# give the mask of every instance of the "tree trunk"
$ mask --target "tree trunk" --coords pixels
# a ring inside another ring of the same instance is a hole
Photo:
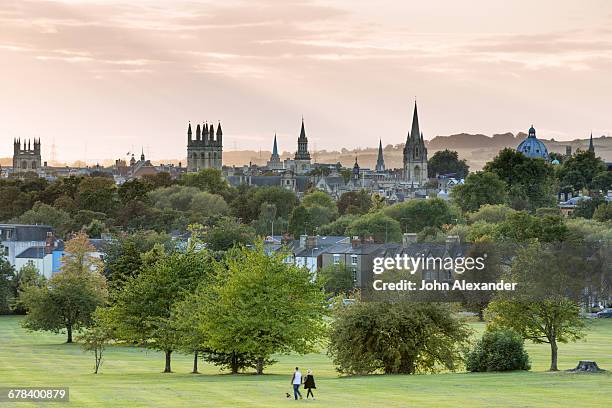
[[[261,357],[260,356],[257,360],[256,369],[258,375],[259,375],[263,374],[264,366],[264,359]]]
[[[73,341],[72,331],[72,327],[69,323],[66,327],[67,329],[67,339],[66,343],[72,343]]]
[[[235,352],[232,352],[231,363],[231,370],[232,374],[237,374],[238,372],[238,360],[237,356]]]
[[[551,362],[550,371],[558,371],[557,363],[558,357],[558,346],[554,337],[550,342],[551,350]]]
[[[170,350],[166,350],[165,353],[165,368],[163,372],[166,373],[171,373],[171,357],[172,351]]]
[[[192,374],[199,374],[198,369],[198,350],[194,351],[194,355],[193,368]]]

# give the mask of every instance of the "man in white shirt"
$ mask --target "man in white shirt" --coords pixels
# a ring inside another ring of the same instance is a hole
[[[291,383],[292,383],[294,392],[294,396],[295,400],[297,400],[299,395],[300,400],[301,398],[302,400],[302,396],[299,389],[301,385],[302,381],[302,375],[297,366],[293,375],[293,377]]]

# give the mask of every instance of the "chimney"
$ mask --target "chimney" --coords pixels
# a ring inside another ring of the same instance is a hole
[[[301,248],[305,248],[306,246],[308,236],[306,235],[300,235],[299,243],[299,247]]]
[[[460,242],[460,237],[457,235],[449,235],[447,236],[446,237],[446,247],[448,248],[454,245],[458,245]]]
[[[404,233],[403,235],[402,242],[402,246],[403,248],[407,248],[408,246],[417,242],[417,233]]]
[[[309,249],[315,248],[317,245],[317,237],[315,236],[308,236],[306,242],[306,248]]]
[[[360,246],[361,245],[361,241],[359,237],[357,236],[353,236],[351,240],[351,244],[352,248],[356,248]]]
[[[51,254],[53,250],[54,246],[54,235],[52,231],[48,231],[47,234],[45,242],[45,254]]]

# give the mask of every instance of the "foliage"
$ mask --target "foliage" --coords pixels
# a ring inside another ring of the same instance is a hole
[[[72,343],[72,331],[89,326],[92,322],[92,314],[97,307],[104,305],[107,297],[106,281],[100,273],[101,267],[100,260],[89,254],[95,250],[88,241],[87,235],[79,234],[67,243],[61,271],[51,277],[47,284],[40,287],[32,285],[26,286],[20,297],[28,313],[22,324],[28,329],[58,332],[65,329],[67,333],[67,343]]]
[[[94,323],[88,330],[77,338],[77,341],[81,343],[81,348],[85,351],[93,352],[94,358],[94,374],[98,374],[99,370],[101,366],[104,353],[107,346],[112,339],[112,334],[111,330],[103,325]]]
[[[187,173],[182,175],[181,180],[181,184],[191,187],[196,187],[201,190],[212,194],[223,195],[226,193],[229,187],[222,175],[221,171],[216,169],[203,169],[196,173]]]
[[[14,298],[13,288],[12,287],[15,271],[11,264],[0,255],[0,315],[6,314],[10,312],[10,306]]]
[[[205,231],[203,239],[207,246],[207,248],[214,252],[221,251],[226,251],[236,245],[251,245],[255,240],[255,232],[252,227],[245,225],[230,217],[223,217],[216,221],[215,224]]]
[[[427,227],[433,227],[439,229],[444,225],[457,223],[460,217],[459,212],[444,200],[437,198],[422,200],[410,200],[387,207],[383,211],[384,214],[399,222],[403,231],[408,232],[419,232]]]
[[[309,270],[283,262],[287,254],[281,253],[267,255],[260,244],[252,249],[243,247],[234,249],[227,253],[223,261],[214,263],[216,281],[210,286],[199,286],[197,294],[203,301],[202,309],[201,330],[208,333],[208,348],[215,353],[230,357],[230,363],[237,356],[251,358],[258,362],[257,371],[261,373],[266,362],[273,354],[290,352],[305,353],[313,351],[324,331],[325,295],[312,280]],[[230,364],[234,374],[239,368],[237,364]]]
[[[387,374],[412,374],[420,372],[434,372],[443,367],[450,370],[456,370],[462,361],[462,348],[467,344],[469,333],[467,326],[458,320],[445,305],[434,303],[415,303],[402,301],[393,303],[376,302],[362,303],[336,308],[335,319],[331,322],[329,353],[338,371],[345,374],[368,374],[381,371]]]
[[[432,178],[438,175],[455,174],[457,178],[464,178],[467,176],[469,168],[465,160],[459,160],[458,153],[447,149],[435,152],[432,157],[428,161],[427,165],[428,169],[428,177]]]
[[[518,290],[511,295],[499,292],[496,299],[489,305],[487,312],[491,314],[491,328],[509,328],[520,334],[523,338],[538,343],[549,343],[551,348],[551,371],[557,371],[557,362],[558,344],[579,339],[583,336],[583,323],[578,302],[582,295],[587,277],[586,272],[588,268],[587,259],[582,252],[575,253],[571,247],[554,248],[535,243],[527,246],[517,253],[507,280],[517,283]]]
[[[469,372],[480,372],[503,371],[526,370],[530,369],[529,357],[524,348],[524,341],[522,337],[514,331],[506,329],[485,331],[482,337],[468,354],[466,360],[466,367]]]
[[[598,207],[607,203],[605,199],[602,196],[596,195],[588,199],[584,199],[579,201],[574,210],[572,214],[573,218],[580,217],[589,219],[593,218],[595,212]]]
[[[507,201],[506,184],[495,173],[478,171],[467,176],[464,183],[456,186],[451,191],[451,198],[463,211],[476,212],[481,206],[489,204],[489,205],[502,204]]]
[[[338,210],[341,215],[362,215],[368,213],[373,205],[372,199],[370,193],[365,190],[361,190],[357,192],[346,192],[341,195],[337,203]]]
[[[14,314],[26,314],[26,309],[22,299],[22,293],[28,286],[42,287],[46,282],[45,277],[39,273],[38,269],[32,264],[26,264],[19,269],[19,270],[15,272],[10,283],[11,283],[12,300],[10,305]]]
[[[575,191],[579,191],[583,189],[595,190],[605,186],[605,179],[608,177],[599,174],[606,172],[606,168],[605,163],[592,152],[588,151],[578,151],[565,160],[558,172],[558,176],[561,186],[570,186]]]
[[[69,214],[65,211],[43,203],[41,202],[36,202],[33,207],[19,216],[11,220],[12,223],[16,223],[37,225],[49,225],[55,228],[58,235],[63,237],[73,229],[73,221]]]
[[[500,179],[505,182],[509,190],[508,194],[512,208],[520,210],[525,209],[532,211],[540,207],[549,207],[555,205],[555,195],[557,191],[557,185],[553,166],[542,159],[536,158],[530,158],[513,149],[505,148],[491,161],[485,164],[483,171],[497,174]]]
[[[76,197],[76,201],[80,209],[109,214],[113,214],[116,207],[116,186],[113,178],[101,177],[84,177],[79,185]]]
[[[342,263],[337,264],[330,264],[324,267],[318,272],[317,277],[319,284],[322,285],[326,293],[336,295],[349,293],[353,290],[355,285],[351,271]]]
[[[348,214],[346,215],[342,215],[332,222],[321,226],[318,232],[322,235],[330,235],[341,236],[346,235],[346,231],[349,225],[359,217],[356,215]]]
[[[346,234],[350,236],[356,236],[364,238],[373,238],[375,242],[379,243],[388,242],[397,242],[401,241],[402,235],[399,222],[381,212],[377,212],[364,215],[356,219],[350,223],[346,230]]]
[[[494,205],[490,204],[486,204],[479,207],[479,209],[475,212],[469,213],[467,217],[470,223],[475,223],[479,221],[487,222],[492,223],[497,223],[505,221],[508,215],[512,214],[515,211],[508,206],[501,204]]]
[[[127,280],[120,291],[115,292],[112,306],[100,312],[107,327],[111,328],[116,339],[165,352],[166,364],[164,372],[171,372],[171,353],[178,348],[180,340],[172,314],[172,308],[175,303],[183,299],[191,292],[210,274],[211,264],[211,256],[206,250],[197,251],[194,244],[185,251],[174,250],[166,254],[158,245],[143,256],[143,265],[139,274]]]
[[[608,203],[603,203],[598,206],[597,207],[594,212],[592,218],[595,220],[602,222],[612,221],[612,203],[610,202],[606,202]]]

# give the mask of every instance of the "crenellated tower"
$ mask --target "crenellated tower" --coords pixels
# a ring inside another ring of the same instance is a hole
[[[420,130],[419,125],[416,100],[415,103],[411,131],[408,133],[403,153],[404,175],[405,181],[417,186],[424,185],[427,181],[427,149],[425,146],[423,135]]]
[[[187,149],[187,172],[196,172],[203,169],[212,168],[220,170],[222,169],[223,134],[220,122],[218,124],[215,132],[214,123],[209,124],[206,122],[201,125],[198,122],[195,132],[195,140],[193,136],[191,123],[188,124],[187,135],[188,140]]]
[[[14,140],[13,169],[14,172],[19,172],[38,171],[41,167],[42,163],[41,156],[41,144],[40,139],[35,138],[32,140],[23,140],[23,145],[20,137]]]

